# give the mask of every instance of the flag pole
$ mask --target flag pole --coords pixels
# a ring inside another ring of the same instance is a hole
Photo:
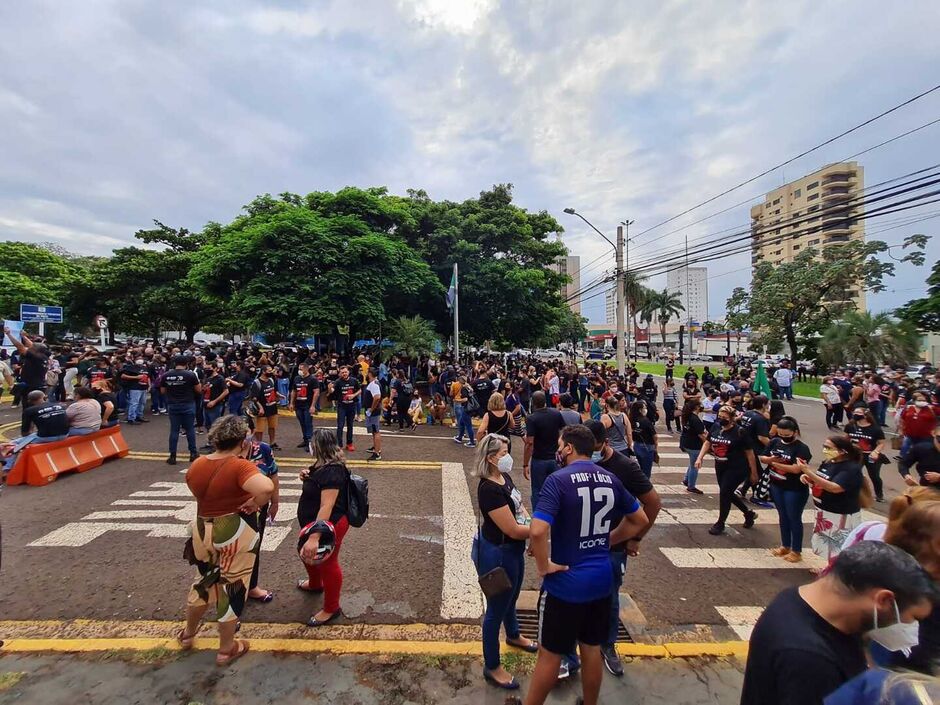
[[[458,267],[455,261],[453,274],[454,286],[453,317],[454,325],[454,363],[459,366],[459,326],[458,319],[459,297]]]

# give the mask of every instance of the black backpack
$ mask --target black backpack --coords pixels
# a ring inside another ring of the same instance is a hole
[[[350,472],[348,476],[347,487],[347,518],[350,525],[357,528],[362,527],[368,518],[369,512],[368,485],[368,479]]]
[[[414,385],[409,381],[405,381],[402,386],[402,392],[405,396],[410,397],[414,394]]]

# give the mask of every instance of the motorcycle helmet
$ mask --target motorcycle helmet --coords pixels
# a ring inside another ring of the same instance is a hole
[[[328,521],[319,520],[308,524],[299,530],[297,550],[298,554],[312,533],[320,534],[319,543],[316,556],[313,560],[308,563],[311,565],[320,565],[332,555],[335,549],[335,530],[333,524]]]

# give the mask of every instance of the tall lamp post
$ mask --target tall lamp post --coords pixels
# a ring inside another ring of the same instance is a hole
[[[616,262],[616,314],[617,342],[616,349],[618,374],[625,374],[625,330],[624,311],[625,289],[624,250],[624,230],[623,225],[617,227],[617,240],[616,244],[588,220],[573,208],[565,208],[564,213],[571,215],[576,215],[612,246],[615,252]]]

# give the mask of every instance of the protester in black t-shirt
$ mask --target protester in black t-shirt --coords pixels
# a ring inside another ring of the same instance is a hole
[[[926,618],[931,612],[932,602],[938,598],[937,586],[915,559],[901,549],[877,541],[861,541],[841,554],[825,577],[802,587],[785,589],[766,608],[752,631],[740,705],[823,705],[824,699],[843,684],[867,668],[863,636],[876,628],[896,624],[898,617],[906,623]]]
[[[482,417],[485,413],[488,406],[489,398],[492,394],[494,390],[492,382],[486,373],[483,373],[472,382],[471,387],[479,405],[476,415]]]
[[[533,510],[537,507],[539,496],[546,477],[557,469],[556,456],[560,434],[566,423],[559,410],[547,408],[546,394],[542,391],[535,391],[531,397],[532,412],[526,419],[526,429],[523,472],[525,478],[529,480],[531,472],[531,497]]]
[[[44,390],[46,386],[45,380],[49,358],[49,352],[47,346],[43,343],[33,342],[25,332],[21,332],[21,338],[14,338],[9,327],[4,327],[6,338],[10,340],[20,356],[21,368],[20,378],[23,385],[23,391]]]
[[[356,451],[353,442],[353,424],[355,417],[356,402],[361,394],[361,389],[358,381],[350,378],[350,368],[344,365],[339,371],[339,378],[330,385],[331,393],[337,409],[337,424],[336,428],[337,442],[342,445],[343,428],[346,427],[346,450],[350,452]]]
[[[658,461],[658,438],[655,428],[649,418],[647,410],[648,401],[636,401],[631,404],[628,416],[631,424],[632,440],[632,448],[642,470],[647,477],[651,477],[653,463]]]
[[[271,365],[262,365],[258,378],[253,383],[249,393],[253,411],[255,416],[255,441],[262,442],[265,429],[268,433],[269,443],[272,450],[281,450],[276,441],[276,432],[278,424],[278,401],[281,396],[278,392]]]
[[[101,428],[108,428],[117,425],[119,422],[117,409],[118,409],[116,397],[113,392],[113,382],[109,379],[100,379],[92,385],[94,397],[98,402],[101,407]]]
[[[624,455],[609,446],[606,427],[600,421],[590,421],[585,424],[593,433],[595,440],[595,448],[591,459],[594,463],[617,477],[628,491],[639,500],[649,521],[648,526],[635,537],[623,543],[611,547],[610,557],[614,581],[611,603],[610,623],[607,640],[600,647],[606,666],[611,673],[619,677],[623,675],[623,666],[615,647],[620,619],[619,591],[624,579],[628,556],[635,557],[639,555],[640,543],[653,525],[661,508],[661,499],[650,481],[641,468],[636,458]]]
[[[216,420],[224,413],[225,399],[229,394],[229,388],[217,364],[210,364],[207,369],[207,378],[203,388],[203,399],[204,421],[206,428],[210,429]],[[206,448],[212,448],[211,444],[207,443]]]
[[[911,448],[901,466],[906,470],[902,472],[902,476],[908,485],[917,485],[918,481],[914,479],[910,471],[915,465],[919,478],[919,485],[928,486],[940,490],[940,425],[934,429],[931,440],[914,444]]]
[[[864,483],[861,452],[846,435],[835,435],[827,438],[823,445],[824,461],[815,472],[809,465],[801,463],[802,476],[800,480],[810,486],[817,512],[812,539],[812,546],[815,553],[829,562],[837,556],[846,537],[860,522],[860,496]]]
[[[703,407],[701,402],[697,399],[691,399],[685,402],[680,416],[682,431],[680,438],[680,449],[688,455],[689,459],[688,467],[683,482],[689,493],[698,494],[704,494],[697,486],[698,470],[695,464],[703,444],[707,437],[707,432],[704,423],[699,416]]]
[[[843,427],[845,432],[862,453],[864,465],[873,484],[876,502],[886,502],[883,494],[883,482],[881,476],[881,467],[887,460],[883,452],[885,443],[885,434],[871,411],[863,407],[858,407],[852,411],[852,420]]]
[[[755,484],[758,478],[756,460],[751,443],[744,430],[735,424],[735,410],[729,406],[722,406],[718,413],[716,424],[712,427],[695,463],[695,468],[700,469],[705,456],[711,454],[715,460],[715,467],[719,488],[719,520],[708,530],[711,535],[719,535],[725,533],[725,524],[732,504],[744,513],[744,528],[752,528],[757,516],[734,491],[748,475]]]
[[[763,452],[770,440],[771,430],[767,408],[769,402],[765,395],[757,395],[747,403],[748,408],[738,420],[739,426],[745,431],[755,455],[759,455]],[[758,506],[770,507],[769,498],[769,475],[766,469],[758,466],[759,475],[758,482],[753,484],[747,479],[738,490],[739,496],[745,497],[749,489],[753,490],[752,502]]]
[[[195,399],[202,393],[202,388],[195,373],[188,369],[188,361],[185,356],[179,355],[174,359],[174,369],[163,374],[160,391],[167,400],[167,409],[170,421],[169,452],[167,464],[175,465],[180,429],[185,430],[191,461],[195,460],[198,455],[196,443],[195,423],[196,409]]]
[[[296,446],[300,448],[306,448],[312,436],[313,428],[311,412],[311,406],[315,389],[318,385],[317,380],[310,374],[309,365],[305,363],[301,363],[298,368],[298,374],[294,378],[290,393],[288,409],[294,412],[300,426],[302,434],[302,441]]]
[[[228,406],[229,414],[240,415],[243,413],[243,404],[253,382],[253,378],[246,368],[245,363],[239,361],[232,363],[230,376],[225,380],[229,390],[228,399]]]
[[[21,435],[25,436],[30,433],[31,426],[36,427],[37,442],[49,442],[63,438],[67,435],[69,426],[65,406],[57,402],[49,402],[44,392],[40,390],[32,390],[27,396],[21,424]]]
[[[800,462],[808,463],[812,457],[810,450],[799,438],[799,427],[795,419],[786,416],[777,421],[777,434],[760,453],[758,459],[767,466],[770,479],[770,493],[778,514],[781,536],[781,546],[771,551],[772,554],[794,564],[801,560],[803,537],[803,513],[809,494],[807,486],[800,480],[802,473]]]

